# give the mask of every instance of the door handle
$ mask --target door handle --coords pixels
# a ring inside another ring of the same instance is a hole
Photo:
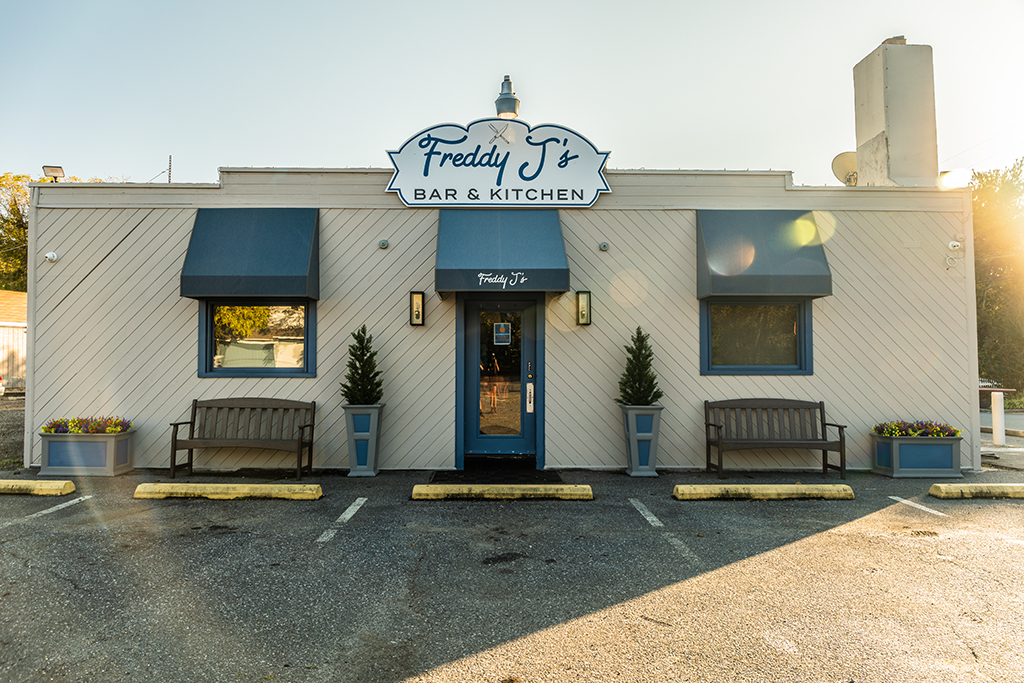
[[[527,385],[526,408],[526,412],[529,414],[534,413],[534,383],[530,381]]]

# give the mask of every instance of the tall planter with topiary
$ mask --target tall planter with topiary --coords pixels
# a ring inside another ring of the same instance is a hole
[[[656,405],[663,395],[652,367],[654,354],[648,337],[639,326],[631,339],[631,344],[624,347],[627,353],[626,365],[619,381],[619,396],[616,400],[622,410],[628,456],[627,473],[631,476],[657,476],[656,465],[662,406]]]
[[[351,335],[355,341],[350,345],[345,381],[341,383],[341,393],[343,398],[349,453],[350,468],[348,476],[374,476],[379,472],[378,449],[382,412],[385,406],[383,402],[383,382],[380,378],[381,371],[377,370],[376,353],[372,347],[373,337],[367,333],[367,329],[364,325]]]

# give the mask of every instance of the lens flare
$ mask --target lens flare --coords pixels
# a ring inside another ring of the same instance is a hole
[[[726,248],[717,250],[713,257],[709,256],[708,265],[717,274],[728,276],[739,275],[746,271],[752,264],[756,255],[756,250],[754,246],[745,240],[736,240]]]
[[[808,215],[793,222],[787,229],[787,239],[793,246],[802,247],[819,243],[818,232],[817,228],[812,216]]]
[[[825,211],[813,211],[810,215],[817,228],[819,242],[823,244],[831,240],[836,231],[836,218],[831,212]]]
[[[940,174],[940,184],[943,189],[961,189],[965,188],[969,185],[972,178],[972,172],[970,169],[958,168]]]
[[[609,287],[609,295],[616,304],[626,307],[634,307],[640,304],[647,298],[648,290],[648,281],[645,275],[638,270],[628,269],[618,273],[613,277]]]

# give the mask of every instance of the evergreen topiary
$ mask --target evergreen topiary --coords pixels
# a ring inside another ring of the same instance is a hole
[[[372,350],[373,336],[367,334],[367,329],[364,324],[357,332],[352,333],[355,342],[348,347],[349,356],[345,381],[341,383],[341,393],[346,404],[353,405],[375,405],[380,403],[383,397],[382,381],[379,377],[381,372],[377,370],[376,359],[376,351]]]
[[[663,392],[659,389],[656,376],[652,368],[653,351],[649,343],[649,335],[644,333],[639,326],[629,345],[624,347],[627,352],[627,359],[625,369],[619,381],[619,388],[620,396],[615,400],[623,405],[648,406],[656,404],[663,397]]]

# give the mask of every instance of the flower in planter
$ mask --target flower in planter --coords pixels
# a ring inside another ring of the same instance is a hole
[[[41,433],[66,434],[115,434],[129,431],[133,425],[131,421],[124,418],[110,416],[112,417],[59,418],[51,419],[40,428]]]
[[[873,433],[888,437],[959,437],[963,431],[947,424],[930,421],[919,420],[914,422],[902,421],[892,421],[876,424],[873,428]]]

